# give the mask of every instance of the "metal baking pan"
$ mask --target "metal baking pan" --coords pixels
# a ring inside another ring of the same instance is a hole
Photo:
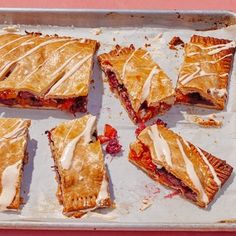
[[[55,174],[51,168],[53,162],[44,131],[50,129],[62,121],[72,119],[73,117],[60,111],[30,110],[26,109],[0,108],[1,115],[8,117],[20,117],[32,119],[32,125],[30,129],[29,156],[29,162],[25,167],[22,191],[24,202],[20,213],[0,213],[0,228],[38,229],[107,230],[193,230],[202,231],[206,230],[215,231],[236,231],[236,213],[234,206],[236,199],[236,182],[233,175],[209,209],[203,210],[177,196],[172,199],[164,199],[170,190],[155,183],[144,174],[129,163],[127,157],[129,143],[133,141],[135,137],[134,133],[135,127],[129,119],[117,100],[112,96],[106,84],[102,82],[101,72],[95,62],[94,75],[95,84],[90,93],[89,100],[89,112],[99,117],[98,128],[101,132],[104,124],[109,123],[117,128],[124,151],[122,155],[113,159],[106,155],[106,159],[111,179],[113,196],[117,206],[115,210],[106,212],[102,211],[97,214],[93,214],[81,219],[68,219],[61,215],[61,208],[55,196],[56,188]],[[20,34],[25,31],[39,31],[45,34],[55,34],[94,38],[102,43],[98,54],[109,50],[114,44],[118,43],[123,45],[132,43],[136,46],[140,46],[144,43],[150,43],[147,39],[160,35],[159,40],[154,47],[158,47],[157,60],[173,81],[177,78],[177,70],[182,60],[181,52],[168,50],[168,40],[178,34],[186,42],[192,34],[210,35],[225,38],[236,39],[236,14],[228,11],[137,11],[129,10],[123,11],[111,10],[29,9],[0,9],[0,28],[9,25],[18,25]],[[224,126],[219,130],[198,128],[188,124],[180,123],[182,107],[174,107],[163,118],[169,126],[182,134],[193,142],[227,160],[236,168],[236,161],[234,155],[236,148],[236,105],[233,99],[236,95],[236,79],[231,79],[227,109],[218,114],[224,116]],[[144,211],[140,211],[141,200],[156,187],[161,191],[153,197],[153,205]],[[95,28],[101,28],[101,34],[96,35],[91,32]],[[236,63],[234,62],[232,77],[236,77]],[[195,112],[211,112],[196,108]],[[222,138],[228,139],[226,143]]]

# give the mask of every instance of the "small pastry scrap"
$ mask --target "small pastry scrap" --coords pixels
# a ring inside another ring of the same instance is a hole
[[[213,114],[202,116],[198,115],[188,114],[186,112],[182,112],[182,113],[184,117],[185,121],[195,124],[201,127],[208,128],[221,128],[223,124],[222,120],[219,120],[215,114]]]
[[[48,136],[57,174],[58,188],[57,196],[59,201],[63,206],[63,214],[70,217],[80,217],[87,212],[100,208],[111,207],[112,203],[109,191],[109,183],[100,142],[96,136],[96,117],[91,115],[87,115],[80,118],[62,123],[48,132]]]
[[[184,61],[181,67],[177,83],[176,94],[176,103],[191,104],[203,107],[221,110],[225,109],[225,105],[227,98],[227,88],[229,81],[229,77],[231,69],[236,45],[235,41],[193,35],[190,40],[190,42],[185,45],[185,52]]]
[[[12,107],[55,109],[65,110],[73,113],[78,112],[87,112],[87,98],[89,90],[93,60],[93,56],[99,45],[96,41],[87,39],[78,39],[67,37],[60,37],[56,35],[52,36],[43,36],[39,33],[29,33],[22,35],[12,33],[0,34],[0,104]]]
[[[135,49],[133,45],[129,47],[121,47],[117,45],[114,50],[110,51],[109,53],[105,53],[98,56],[98,60],[101,67],[108,79],[111,91],[117,94],[122,104],[127,111],[130,117],[135,123],[144,122],[156,115],[165,113],[166,111],[170,109],[175,100],[175,93],[171,81],[162,69],[154,62],[149,53],[149,52],[141,48]]]
[[[22,202],[20,194],[22,178],[23,174],[23,167],[27,160],[27,155],[28,129],[30,125],[30,120],[26,120],[15,118],[0,118],[0,211],[13,210],[18,210]]]
[[[233,169],[229,164],[187,141],[182,137],[167,128],[163,125],[154,124],[154,125],[146,127],[138,136],[136,141],[130,145],[129,161],[130,161],[149,175],[153,179],[158,182],[173,189],[177,190],[186,198],[200,207],[205,208],[212,201],[214,197],[230,176]]]

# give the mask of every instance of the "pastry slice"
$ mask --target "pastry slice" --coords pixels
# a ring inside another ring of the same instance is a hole
[[[23,166],[27,161],[27,154],[28,128],[31,122],[28,120],[24,120],[16,118],[0,118],[0,211],[11,210],[16,210],[20,208],[22,201],[20,194],[21,186],[23,171]]]
[[[121,47],[117,45],[111,52],[100,55],[98,58],[99,63],[107,78],[110,86],[111,91],[117,94],[122,104],[127,111],[130,117],[135,123],[144,122],[156,115],[165,113],[173,105],[175,98],[175,93],[171,81],[162,69],[154,61],[146,50],[141,48],[135,49],[133,45],[129,47]]]
[[[233,168],[224,161],[216,157],[202,149],[192,144],[177,134],[162,125],[155,125],[157,124],[145,128],[137,137],[137,140],[133,143],[130,146],[129,160],[148,174],[151,178],[160,183],[173,189],[177,190],[186,198],[202,208],[207,207],[217,193],[231,175]]]
[[[57,196],[60,202],[63,206],[63,213],[68,216],[80,217],[87,212],[100,208],[110,207],[112,204],[109,191],[109,183],[100,142],[96,136],[96,117],[91,115],[87,115],[81,118],[68,121],[60,124],[49,132],[48,133],[52,155],[57,173],[58,189]]]
[[[227,99],[227,85],[228,87],[230,73],[233,61],[233,57],[236,45],[234,41],[209,37],[205,37],[194,35],[190,38],[190,42],[186,44],[185,48],[184,61],[180,70],[176,90],[176,103],[190,104],[213,109],[223,110]]]
[[[0,104],[3,105],[17,107],[35,108],[58,109],[65,110],[73,113],[78,112],[86,112],[87,108],[87,98],[89,90],[93,60],[93,56],[98,47],[97,41],[86,39],[78,39],[67,37],[60,37],[56,35],[52,36],[43,36],[39,33],[29,33],[22,35],[8,33],[0,35]]]

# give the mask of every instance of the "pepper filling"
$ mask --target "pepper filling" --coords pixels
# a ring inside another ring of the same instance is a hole
[[[25,106],[40,107],[44,107],[57,108],[62,110],[66,110],[74,114],[74,113],[79,112],[86,112],[87,110],[87,98],[86,96],[82,97],[69,98],[61,99],[45,99],[42,97],[35,96],[35,95],[29,92],[24,91],[20,92],[17,92],[9,90],[5,90],[0,92],[0,103],[9,106],[19,105],[23,107]]]
[[[138,153],[133,149],[132,148],[129,155],[129,159],[134,162],[139,166],[146,170],[147,173],[151,173],[150,175],[155,179],[157,179],[163,184],[167,186],[175,189],[178,190],[188,199],[195,202],[197,201],[197,194],[194,192],[179,179],[175,177],[175,176],[168,172],[166,170],[164,167],[160,168],[156,168],[158,167],[152,162],[151,154],[148,147],[143,144],[140,141],[138,144],[139,148],[138,149]]]
[[[201,96],[200,93],[196,92],[185,94],[183,94],[180,90],[176,90],[177,103],[178,102],[183,103],[196,104],[200,104],[210,106],[214,106],[214,103],[213,103],[209,100]]]
[[[124,105],[132,120],[137,123],[145,122],[150,119],[156,115],[160,113],[164,113],[166,111],[170,109],[171,105],[168,104],[164,102],[160,102],[158,106],[154,107],[150,106],[148,106],[146,101],[141,105],[139,111],[135,112],[130,101],[128,92],[124,85],[119,83],[118,79],[116,77],[115,73],[110,70],[107,70],[106,73],[110,87],[113,92],[117,92],[121,100],[121,101]]]

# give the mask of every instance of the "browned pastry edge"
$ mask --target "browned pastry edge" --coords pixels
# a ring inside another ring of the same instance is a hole
[[[118,78],[117,73],[113,70],[112,66],[109,61],[109,56],[115,56],[124,55],[132,53],[135,49],[134,45],[132,44],[128,47],[122,47],[118,45],[116,45],[114,49],[107,53],[102,54],[97,57],[101,68],[107,77],[110,89],[119,99],[121,104],[127,112],[131,120],[136,124],[136,123],[145,122],[150,119],[156,115],[161,115],[168,111],[171,107],[172,106],[168,104],[163,101],[161,101],[154,107],[149,106],[145,106],[144,103],[141,106],[138,112],[135,112],[131,104],[129,97],[129,95],[126,89],[119,81],[117,78]],[[116,87],[113,86],[114,82],[111,82],[110,76],[115,77],[116,83],[114,84],[120,84]],[[144,105],[144,109],[141,107]],[[142,113],[142,118],[141,116]]]
[[[14,198],[10,205],[6,208],[9,209],[14,210],[18,210],[23,202],[23,198],[21,196],[21,189],[23,174],[24,170],[24,166],[28,163],[28,154],[27,150],[29,137],[28,129],[31,123],[29,120],[25,120],[28,121],[28,125],[27,130],[26,143],[24,152],[24,156],[22,160],[22,166],[20,170],[18,181],[19,181],[19,185],[16,186],[16,193]]]
[[[212,105],[208,104],[209,105],[199,102],[201,103],[192,103],[189,95],[193,93],[192,90],[195,88],[191,87],[189,88],[191,91],[188,95],[187,91],[184,94],[181,90],[182,89],[188,91],[188,86],[179,84],[177,83],[178,85],[176,89],[176,103],[181,103],[187,105],[187,104],[192,105],[197,105],[195,106],[210,108],[219,110],[223,110],[225,106],[225,104],[227,100],[227,96],[221,97],[213,97],[212,95],[206,94],[205,94],[198,89],[195,93],[199,93],[200,96],[206,100],[211,101]],[[228,76],[220,77],[218,78],[219,84],[219,88],[223,88],[227,89],[229,81],[229,75],[232,67],[232,63],[235,50],[236,49],[232,47],[224,50],[218,53],[216,59],[219,57],[219,59],[222,55],[232,54],[232,56],[231,57],[227,57],[218,62],[225,73],[228,73]],[[206,37],[197,35],[193,35],[190,40],[190,43],[198,44],[202,46],[209,46],[213,45],[230,43],[231,41],[232,40],[213,38],[215,37]],[[187,99],[189,101],[186,101],[186,97]]]
[[[53,142],[51,138],[51,132],[52,132],[54,128],[49,131],[44,132],[47,133],[48,136],[49,144],[51,150],[52,156],[53,159],[55,164],[54,169],[56,173],[56,174],[55,178],[58,184],[56,195],[60,204],[63,205],[63,199],[61,187],[61,178],[57,168],[57,162],[55,156],[54,146]],[[75,210],[65,210],[65,207],[63,210],[63,214],[69,217],[79,218],[83,216],[83,215],[87,213],[86,209],[87,210],[89,211],[92,207],[82,210],[81,209]],[[110,192],[108,190],[108,198],[103,200],[99,206],[94,206],[94,209],[91,210],[95,210],[99,208],[114,207],[114,203],[112,201],[110,196]],[[106,176],[105,174],[106,179],[108,182],[109,184],[109,179],[107,175],[106,165],[105,168]]]
[[[155,173],[153,170],[149,169],[142,163],[141,158],[139,162],[136,157],[136,159],[132,157],[132,152],[136,152],[135,150],[130,147],[130,151],[128,159],[131,162],[141,169],[153,179],[158,182],[166,186],[180,191],[182,195],[199,206],[203,208],[207,206],[204,203],[200,202],[193,198],[189,198],[185,193],[186,185],[183,189],[181,185],[177,187],[170,183],[172,182],[165,181],[165,178],[160,177],[159,171],[156,167]],[[230,176],[233,170],[233,167],[226,163],[226,161],[222,160],[207,152],[200,148],[200,149],[206,157],[216,172],[217,175],[221,182],[221,187],[223,186]],[[206,189],[205,190],[207,193],[209,199],[209,203],[211,202],[218,191],[220,189],[214,184],[216,183],[209,183]],[[189,142],[188,143],[190,147],[190,151],[192,152],[198,152],[195,146]],[[146,147],[147,151],[148,147],[139,140],[138,140],[132,145],[138,144],[142,144],[142,147]],[[172,174],[174,173],[168,173],[168,175],[172,176],[170,179],[174,176],[175,179],[181,182],[183,182],[179,179]],[[166,171],[165,167],[161,167]],[[156,165],[152,162],[151,160],[152,165]],[[142,153],[142,155],[144,151],[145,153],[144,148]],[[166,128],[162,126],[162,128],[168,129]],[[148,150],[150,156],[150,150],[149,152]]]

